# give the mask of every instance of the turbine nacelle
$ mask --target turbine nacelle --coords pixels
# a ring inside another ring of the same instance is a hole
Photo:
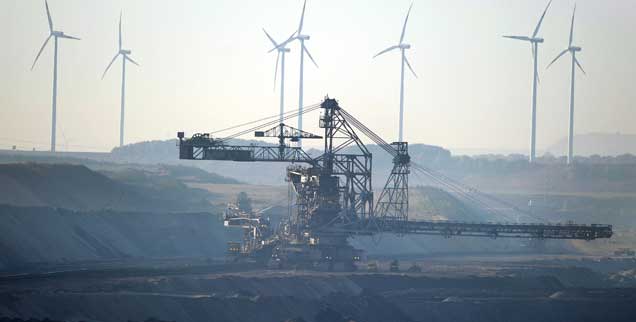
[[[537,36],[539,32],[542,23],[544,19],[548,9],[550,7],[552,0],[550,0],[544,10],[531,36],[504,36],[502,37],[513,39],[524,41],[528,41],[534,44],[535,43],[543,43],[544,39]]]
[[[509,36],[507,35],[502,37],[512,39],[518,40],[525,41],[527,41],[531,43],[543,43],[545,39],[537,37],[519,36]]]
[[[403,44],[405,43],[401,44],[398,47],[401,49],[410,49],[411,47],[411,45],[409,44]]]
[[[117,59],[120,55],[122,58],[122,64],[125,64],[127,61],[137,66],[140,66],[136,61],[128,56],[133,52],[129,49],[122,49],[122,13],[120,13],[119,25],[118,32],[118,46],[119,50],[115,54],[102,75],[102,80],[112,65]],[[121,135],[120,140],[120,144],[123,144],[123,134],[119,134]],[[125,70],[122,75],[122,78],[125,78]],[[123,123],[122,126],[123,129]],[[123,98],[123,93],[122,96]],[[123,111],[123,106],[122,109]]]
[[[576,9],[576,5],[575,5],[572,16],[568,45],[568,47],[559,53],[548,65],[546,69],[556,62],[562,56],[569,52],[571,53],[573,63],[585,74],[586,74],[575,54],[577,52],[581,52],[582,48],[578,46],[573,46],[574,32],[574,21]],[[568,162],[570,161],[572,156],[571,153],[571,145],[570,150],[568,156]],[[572,79],[574,79],[574,68],[572,71]],[[572,132],[570,132],[570,141],[571,139]],[[573,86],[573,80],[571,85]],[[572,94],[573,92],[573,87],[572,88]],[[572,131],[572,129],[569,130]]]
[[[75,40],[80,40],[80,38],[68,35],[61,31],[57,31],[53,29],[53,23],[47,1],[45,0],[45,4],[48,22],[49,30],[50,34],[45,40],[38,53],[31,67],[33,69],[44,49],[51,38],[54,37],[56,42],[58,38],[72,39]],[[54,148],[51,149],[54,150]]]
[[[305,40],[309,40],[310,36],[302,33],[302,30],[304,21],[304,17],[306,5],[306,0],[305,0],[303,4],[303,8],[302,10],[300,22],[298,30],[296,32],[296,36],[291,40],[299,40],[301,44],[300,49],[300,54],[302,58],[304,54],[308,54],[307,55],[314,65],[316,67],[318,67],[317,63],[316,63],[311,54],[307,48],[304,43]],[[301,73],[301,78],[300,85],[301,96],[300,100],[302,104],[302,70]],[[300,110],[303,106],[299,106]],[[301,68],[303,66],[301,62]],[[301,122],[298,123],[301,124]]]
[[[290,49],[289,48],[281,47],[277,47],[277,50],[282,53],[286,53],[290,52]]]

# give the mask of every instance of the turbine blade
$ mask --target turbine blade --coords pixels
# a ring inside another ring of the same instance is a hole
[[[569,46],[571,46],[573,41],[573,34],[574,20],[576,9],[576,3],[573,10],[573,11],[571,23],[570,33],[569,40]]]
[[[555,62],[566,53],[567,53],[569,49],[566,49],[562,51],[559,55],[554,58],[546,68],[547,69]]]
[[[134,64],[138,66],[140,66],[139,64],[127,55],[124,55],[124,59],[125,59]]]
[[[81,40],[81,39],[76,37],[64,34],[65,35],[58,36],[61,38],[63,38],[75,40]]]
[[[402,43],[405,36],[405,34],[406,28],[410,13],[410,12],[412,8],[413,4],[412,2],[408,10],[404,23],[400,39],[399,43],[401,44]]]
[[[298,30],[298,34],[299,34],[303,31],[302,30],[304,19],[304,17],[306,5],[306,0],[305,0],[303,6],[301,17],[301,18]]]
[[[53,35],[49,35],[46,39],[39,51],[35,59],[31,68],[32,71],[34,67],[40,56],[48,42],[52,36]]]
[[[119,28],[119,36],[118,41],[119,49],[121,52],[122,46],[122,11],[120,11]]]
[[[108,65],[105,70],[102,76],[102,78],[103,80],[107,72],[111,66],[113,64],[120,54],[119,51],[113,58]]]
[[[547,5],[536,27],[533,33],[532,37],[534,38],[536,37],[538,33],[543,20],[549,7],[550,7],[552,0],[550,0]]]
[[[274,86],[273,90],[274,92],[276,88],[276,84],[277,78],[278,68],[280,56],[280,50],[277,54],[276,64],[275,67],[275,71]]]
[[[406,56],[404,56],[404,59],[406,64],[409,69],[413,74],[417,79],[418,77],[416,73],[415,73]]]
[[[278,46],[278,45],[275,40],[271,37],[267,31],[263,28],[263,30],[266,35],[270,41],[271,41],[275,48],[274,48],[275,50]]]
[[[312,62],[315,66],[317,68],[319,68],[317,64],[312,56],[305,45],[303,43],[303,48],[302,48],[308,56]]]
[[[53,24],[49,8],[48,4],[49,3],[45,0],[45,4],[47,15],[48,21],[50,32],[53,32]]]
[[[375,58],[385,53],[398,48],[400,47],[396,45],[394,46],[392,46],[385,49],[381,51],[372,57]]]
[[[294,31],[287,40],[286,40],[282,43],[277,46],[279,47],[283,47],[295,39],[296,31]]]
[[[290,36],[288,39],[281,43],[277,45],[274,45],[276,46],[268,51],[269,52],[271,52],[275,50],[280,48],[284,48],[287,44],[297,38],[295,37],[296,31],[294,31]]]
[[[584,75],[586,75],[586,73],[584,69],[582,67],[580,63],[576,57],[574,57],[574,60],[579,69],[583,72]]]
[[[501,37],[512,39],[526,41],[531,41],[531,38],[530,38],[526,36],[515,36],[505,35]]]

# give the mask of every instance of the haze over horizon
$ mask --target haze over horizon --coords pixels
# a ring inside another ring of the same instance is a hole
[[[141,67],[129,66],[127,74],[126,142],[173,138],[177,131],[196,132],[210,131],[278,113],[278,91],[272,91],[275,57],[261,28],[265,28],[280,42],[298,26],[302,0],[247,1],[110,1],[50,0],[49,4],[55,28],[83,39],[79,41],[60,41],[59,58],[58,121],[58,150],[107,151],[118,144],[121,63],[116,63],[104,80],[99,79],[117,47],[117,27],[119,12],[123,10],[123,47],[130,48]],[[530,129],[531,61],[530,46],[500,37],[506,34],[530,34],[547,1],[517,1],[513,7],[505,0],[474,1],[455,0],[447,1],[415,1],[404,40],[412,45],[408,58],[419,77],[405,76],[405,135],[406,141],[467,149],[528,151]],[[372,55],[398,40],[409,0],[394,2],[376,0],[362,1],[308,0],[304,31],[312,37],[306,44],[321,68],[305,65],[305,105],[320,102],[326,94],[338,99],[341,105],[389,142],[397,139],[399,55],[393,52],[371,60]],[[634,133],[636,91],[631,90],[635,69],[636,44],[632,41],[636,27],[636,2],[628,0],[597,1],[578,0],[574,40],[583,50],[578,56],[588,76],[577,75],[576,94],[575,133]],[[5,49],[0,52],[0,134],[0,149],[9,147],[48,149],[51,121],[52,45],[47,46],[33,72],[29,69],[48,32],[44,0],[7,0],[0,3],[0,26],[5,32]],[[537,148],[542,151],[566,136],[569,95],[569,64],[563,59],[546,71],[545,66],[566,46],[573,1],[553,1],[538,35],[546,39],[539,52],[539,76]],[[298,79],[298,44],[293,43],[286,61],[286,110],[297,109]],[[309,114],[304,120],[306,131],[317,132],[317,114]]]

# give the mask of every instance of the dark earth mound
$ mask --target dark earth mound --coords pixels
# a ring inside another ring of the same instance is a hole
[[[636,291],[632,289],[605,289],[566,288],[554,277],[493,277],[437,278],[380,274],[333,275],[329,274],[281,272],[277,273],[254,271],[243,276],[211,275],[85,279],[81,281],[70,276],[54,279],[13,281],[12,290],[8,291],[5,283],[0,282],[0,316],[42,319],[46,317],[66,321],[142,321],[152,317],[173,321],[250,321],[305,321],[309,322],[338,321],[376,322],[397,321],[501,321],[511,322],[542,321],[632,321],[636,310]]]

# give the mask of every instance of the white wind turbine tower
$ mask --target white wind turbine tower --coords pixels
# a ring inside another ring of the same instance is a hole
[[[119,147],[123,146],[124,142],[124,130],[125,108],[125,100],[126,60],[138,66],[140,65],[129,57],[131,50],[126,49],[122,49],[122,15],[120,12],[118,47],[118,51],[110,62],[102,75],[102,79],[104,78],[107,72],[116,59],[121,55],[122,59],[122,70],[121,93],[121,99],[120,122],[120,138]]]
[[[53,37],[54,39],[54,53],[53,78],[52,111],[51,145],[51,152],[55,152],[56,144],[56,125],[57,91],[58,49],[58,38],[63,38],[67,39],[80,40],[79,38],[67,35],[61,31],[55,31],[53,28],[53,24],[47,1],[45,0],[45,4],[47,15],[50,34],[46,39],[38,53],[31,68],[32,71],[34,67],[47,44],[49,40]]]
[[[299,27],[297,31],[297,36],[294,38],[300,41],[301,48],[300,53],[300,66],[299,105],[298,125],[298,129],[302,131],[303,129],[303,113],[302,115],[303,108],[304,86],[304,54],[306,53],[317,69],[319,67],[308,50],[304,44],[305,40],[309,40],[311,36],[303,34],[302,33],[306,3],[306,0],[305,0],[301,16]],[[302,142],[300,137],[298,141],[298,146],[302,146]]]
[[[570,164],[573,162],[573,143],[574,121],[574,97],[575,75],[575,65],[585,74],[584,70],[576,57],[576,52],[580,52],[583,48],[576,46],[572,46],[573,40],[573,34],[574,20],[576,9],[576,5],[575,5],[572,16],[571,24],[568,47],[561,52],[547,67],[548,68],[561,57],[566,53],[569,52],[571,53],[571,81],[570,98],[569,121],[568,144],[568,148],[567,163]]]
[[[518,40],[527,41],[531,44],[532,55],[534,64],[533,66],[534,70],[533,77],[532,95],[531,112],[531,138],[529,162],[534,162],[536,155],[536,111],[537,89],[537,84],[539,80],[538,75],[538,47],[539,43],[543,43],[545,39],[537,37],[540,27],[547,11],[552,1],[550,0],[533,32],[532,36],[502,36],[504,37]]]
[[[404,92],[404,69],[405,63],[416,78],[417,76],[406,57],[405,52],[406,49],[410,49],[411,45],[403,42],[405,34],[407,24],[411,9],[413,4],[411,4],[407,13],[404,23],[400,39],[398,44],[387,48],[381,51],[372,58],[374,58],[392,50],[396,49],[400,49],[401,53],[401,71],[400,94],[400,101],[399,124],[399,136],[398,141],[403,143],[403,114]]]
[[[285,46],[293,40],[296,33],[296,31],[285,41],[279,44],[271,37],[263,27],[263,31],[275,47],[268,52],[276,50],[278,51],[277,56],[275,73],[274,84],[274,89],[275,89],[277,77],[279,61],[279,59],[281,63],[281,67],[280,102],[280,115],[279,119],[281,124],[283,123],[284,105],[284,89],[285,67],[285,54],[291,51]]]

